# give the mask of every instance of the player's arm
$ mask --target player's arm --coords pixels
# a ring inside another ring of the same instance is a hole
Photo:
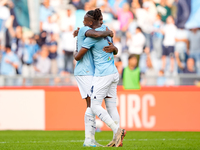
[[[75,38],[78,34],[80,29],[78,26],[77,31],[76,29],[73,33],[73,35]]]
[[[109,45],[110,46],[106,46],[103,48],[103,52],[104,51],[108,53],[112,53],[112,51],[114,55],[117,55],[118,51],[118,48],[113,45],[113,43],[109,42],[108,41]]]
[[[91,37],[95,38],[106,37],[108,36],[113,37],[113,32],[106,27],[106,31],[97,31],[93,29],[91,29],[87,31],[86,31],[85,35],[87,36],[85,37]]]
[[[74,55],[75,60],[77,61],[81,60],[83,56],[87,53],[88,49],[83,47],[82,47],[78,53],[77,51]]]
[[[82,47],[79,52],[74,55],[75,60],[78,61],[81,59],[82,59],[82,58],[93,45],[94,47],[95,43],[99,40],[94,38],[88,37],[84,40],[84,44],[83,42]]]
[[[85,36],[88,37],[98,38],[103,37],[107,37],[108,36],[113,37],[114,33],[113,35],[113,32],[106,27],[106,31],[97,31],[93,29],[90,29],[85,32]],[[73,36],[76,37],[78,35],[80,28],[76,28],[78,29],[73,32]]]

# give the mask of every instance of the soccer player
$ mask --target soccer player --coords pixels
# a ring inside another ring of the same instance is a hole
[[[83,99],[86,99],[87,107],[85,114],[85,137],[84,146],[94,147],[98,146],[102,146],[96,142],[94,136],[96,127],[95,116],[92,111],[90,107],[90,96],[89,98],[91,86],[94,73],[94,66],[93,57],[91,51],[88,51],[85,55],[81,60],[77,62],[74,72],[75,77],[77,81],[80,92]],[[100,37],[113,36],[113,35],[112,31],[108,30],[104,31],[96,31],[91,28],[93,25],[93,15],[96,14],[95,11],[91,10],[93,11],[88,11],[85,16],[83,22],[85,26],[81,28],[78,32],[76,31],[78,33],[77,42],[77,50],[80,50],[84,40],[87,37],[92,37],[96,38]],[[113,48],[108,47],[107,46],[108,51]]]
[[[111,147],[115,146],[118,147],[122,146],[122,142],[126,132],[124,129],[119,128],[119,116],[116,105],[117,91],[117,86],[119,79],[119,75],[117,69],[114,64],[114,59],[113,52],[111,53],[107,53],[103,50],[105,46],[108,46],[112,40],[110,37],[102,38],[93,38],[87,37],[82,45],[82,47],[79,52],[75,55],[75,59],[81,61],[85,53],[87,54],[88,50],[92,52],[94,60],[95,70],[95,71],[92,83],[91,92],[91,108],[94,114],[96,115],[112,129],[114,134],[113,135],[113,140],[106,146]],[[95,14],[93,18],[95,21],[93,27],[94,28],[96,28],[96,31],[104,31],[106,30],[106,26],[100,24],[99,19],[102,15],[101,16],[101,12],[98,8],[98,12],[96,16]],[[104,100],[105,98],[105,102],[107,110],[107,111],[101,106],[103,98]]]

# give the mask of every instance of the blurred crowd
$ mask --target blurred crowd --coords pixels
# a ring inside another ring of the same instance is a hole
[[[38,18],[39,18],[39,32],[35,33],[29,29],[20,25],[19,20],[21,19],[19,15],[17,16],[14,10],[15,6],[11,0],[0,0],[0,74],[7,76],[14,76],[18,74],[24,77],[44,76],[49,75],[61,75],[72,74],[76,63],[73,58],[73,52],[75,48],[76,39],[73,36],[73,31],[83,26],[83,19],[86,12],[91,9],[100,8],[103,15],[104,24],[108,26],[115,34],[113,39],[114,45],[118,48],[119,52],[115,58],[115,62],[119,72],[122,76],[123,69],[130,63],[128,57],[133,54],[137,58],[135,66],[140,68],[140,74],[148,76],[159,76],[183,74],[200,74],[200,32],[199,28],[186,29],[183,27],[177,27],[176,22],[178,15],[178,0],[70,0],[45,0],[41,1]],[[150,81],[144,79],[141,83],[144,85],[148,85]],[[161,81],[154,81],[159,85]]]

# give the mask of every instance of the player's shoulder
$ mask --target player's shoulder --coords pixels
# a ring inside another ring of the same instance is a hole
[[[80,32],[87,32],[85,31],[92,29],[90,27],[86,26],[82,27],[81,27],[79,31]]]
[[[107,26],[105,25],[100,25],[102,26],[94,30],[99,31],[105,31]]]
[[[81,27],[78,34],[78,37],[85,37],[85,33],[92,28],[88,27],[89,26],[83,26],[85,27]]]

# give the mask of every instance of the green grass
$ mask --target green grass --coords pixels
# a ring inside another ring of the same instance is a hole
[[[84,131],[0,131],[0,150],[67,150],[71,150],[84,149],[82,150],[91,149],[114,149],[112,148],[103,148],[105,147],[97,148],[87,148],[82,146],[84,138]],[[195,150],[200,150],[200,132],[134,132],[128,131],[126,137],[124,138],[123,145],[121,149],[128,150],[132,149],[139,150]],[[108,132],[104,131],[96,134],[96,140],[101,144],[106,145],[112,138],[112,132],[106,131]]]

